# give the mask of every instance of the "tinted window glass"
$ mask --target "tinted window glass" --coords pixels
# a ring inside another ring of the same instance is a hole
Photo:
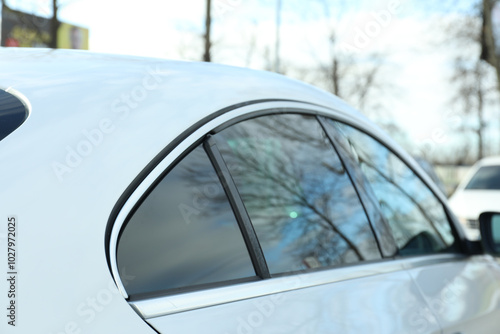
[[[16,129],[25,121],[28,116],[28,112],[23,104],[18,98],[11,94],[5,91],[0,89],[0,141]]]
[[[471,190],[475,189],[492,190],[500,190],[500,166],[484,166],[480,168],[475,174],[465,188]]]
[[[350,174],[352,180],[359,191],[360,198],[363,203],[366,212],[374,229],[379,242],[379,246],[384,257],[393,257],[397,254],[398,250],[395,244],[393,234],[380,210],[379,202],[364,174],[359,167],[357,159],[354,158],[350,144],[346,137],[332,126],[326,123],[328,119],[321,116],[321,119],[329,136],[335,142],[336,148]]]
[[[226,162],[241,195],[259,239],[271,273],[273,274],[380,258],[379,251],[371,229],[357,195],[339,158],[314,117],[295,115],[277,115],[261,117],[242,122],[226,129],[215,136],[219,148]]]
[[[351,127],[331,121],[329,121],[329,125],[334,127],[345,135],[351,147],[351,151],[369,182],[379,202],[381,210],[392,230],[400,255],[412,255],[433,253],[448,250],[455,241],[443,206],[428,187],[417,177],[409,167],[383,145],[371,137]]]
[[[120,274],[136,278],[127,280],[127,292],[131,295],[217,282],[255,276],[255,272],[240,230],[223,189],[203,148],[198,147],[188,155],[168,173],[147,197],[128,221],[119,240],[117,257]]]

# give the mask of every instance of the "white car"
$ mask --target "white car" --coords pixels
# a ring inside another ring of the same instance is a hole
[[[500,314],[500,267],[493,255],[499,255],[499,216],[491,213],[482,216],[483,243],[468,241],[440,191],[412,158],[371,122],[341,100],[314,87],[275,74],[209,64],[93,54],[85,52],[11,49],[0,49],[0,220],[0,263],[5,275],[0,286],[3,313],[0,333],[93,333],[225,333],[457,333],[468,334],[497,333]]]
[[[495,211],[500,211],[500,157],[488,157],[480,160],[472,167],[450,198],[449,202],[452,209],[458,217],[464,228],[468,237],[473,240],[480,239],[479,224],[479,216],[482,212]]]

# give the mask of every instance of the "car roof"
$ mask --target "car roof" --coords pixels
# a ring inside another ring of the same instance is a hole
[[[274,73],[202,62],[192,62],[94,53],[86,51],[16,48],[0,48],[0,88],[15,93],[29,109],[29,117],[25,123],[1,142],[9,141],[28,142],[40,135],[49,147],[63,146],[59,159],[66,155],[64,143],[75,145],[83,132],[88,133],[97,128],[102,121],[111,120],[116,131],[112,134],[119,146],[120,139],[118,135],[135,134],[139,140],[129,144],[132,152],[138,144],[151,150],[137,150],[137,159],[143,161],[153,159],[153,152],[157,152],[180,136],[184,131],[230,106],[242,105],[258,101],[299,101],[326,107],[344,115],[355,124],[367,128],[378,137],[393,144],[389,137],[363,115],[339,98],[315,87]],[[152,138],[152,133],[162,133],[161,141]],[[128,138],[121,138],[121,143],[128,143]],[[50,141],[56,134],[58,141]]]
[[[179,130],[188,128],[199,120],[229,106],[242,104],[257,100],[296,100],[324,106],[348,114],[350,119],[361,124],[365,124],[379,135],[386,136],[364,116],[339,98],[315,87],[274,73],[200,62],[176,61],[161,59],[93,53],[87,51],[15,48],[0,48],[0,89],[16,92],[18,96],[24,96],[23,103],[32,107],[29,111],[33,113],[27,123],[36,123],[37,128],[59,124],[69,130],[80,131],[82,122],[93,118],[97,120],[107,115],[120,116],[120,124],[140,126],[133,117],[127,117],[135,111],[144,119],[162,122],[162,130],[172,139],[179,135]]]
[[[0,154],[5,159],[20,152],[19,147],[25,149],[24,153],[40,163],[44,161],[50,165],[67,158],[81,141],[105,125],[112,127],[113,135],[105,143],[109,151],[117,152],[126,148],[135,158],[121,164],[123,172],[140,173],[146,161],[150,161],[164,148],[186,131],[220,111],[231,106],[240,106],[258,101],[298,101],[328,108],[332,114],[343,115],[350,123],[360,127],[391,147],[396,153],[410,161],[414,169],[422,171],[412,158],[378,127],[359,112],[337,97],[313,86],[273,73],[202,62],[192,62],[94,53],[86,51],[18,48],[0,48],[0,88],[14,93],[29,108],[29,116],[26,122],[15,131],[0,142]]]
[[[3,161],[25,159],[52,170],[50,182],[63,183],[68,179],[78,183],[89,177],[84,170],[102,172],[101,180],[113,170],[122,193],[131,180],[166,147],[184,134],[186,130],[195,127],[218,112],[232,106],[240,106],[258,101],[296,101],[322,106],[368,132],[389,146],[399,155],[409,161],[413,168],[422,172],[417,163],[378,127],[359,112],[337,97],[313,86],[273,73],[202,62],[191,62],[93,53],[88,51],[10,48],[0,48],[0,87],[16,94],[29,109],[29,116],[23,125],[0,142],[0,157]],[[91,147],[80,147],[89,151],[90,157],[75,157],[75,151],[97,132],[106,128],[113,132]],[[37,175],[29,170],[34,166],[26,163],[14,171],[5,170],[5,174]],[[56,164],[69,166],[63,180],[54,172]],[[71,159],[74,166],[64,164]],[[114,160],[106,159],[110,154],[114,156]],[[6,182],[15,182],[16,178],[10,178]],[[95,173],[97,185],[99,179]]]
[[[226,106],[253,99],[284,99],[313,100],[320,104],[337,105],[342,108],[351,108],[340,99],[310,85],[273,73],[210,63],[166,60],[162,59],[93,53],[88,51],[14,48],[0,48],[0,64],[2,68],[0,75],[0,87],[4,89],[13,88],[30,98],[30,90],[39,90],[44,85],[44,94],[61,95],[65,86],[76,85],[81,89],[89,88],[86,92],[96,100],[100,96],[104,100],[113,98],[112,91],[117,87],[122,91],[128,84],[131,90],[137,85],[142,86],[151,76],[161,82],[162,88],[167,86],[169,90],[169,97],[175,97],[177,105],[187,101],[192,104],[194,100],[202,100],[204,105],[208,101],[222,100],[221,105]],[[189,110],[189,114],[204,115],[203,108]],[[223,98],[213,95],[217,91]],[[104,91],[98,90],[105,87]]]

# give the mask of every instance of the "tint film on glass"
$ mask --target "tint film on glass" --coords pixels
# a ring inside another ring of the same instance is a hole
[[[117,258],[120,275],[135,278],[126,280],[126,289],[130,295],[165,291],[171,289],[182,288],[255,276],[255,272],[239,227],[221,184],[203,148],[199,147],[190,153],[168,173],[147,197],[130,218],[123,231],[119,240]]]

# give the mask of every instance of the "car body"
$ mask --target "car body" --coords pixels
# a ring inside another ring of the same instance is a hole
[[[482,212],[495,211],[500,211],[500,157],[489,157],[480,160],[474,164],[459,185],[449,200],[450,205],[452,209],[458,217],[465,230],[468,237],[473,240],[477,240],[480,236],[479,227],[479,217]]]
[[[1,49],[0,96],[17,102],[0,108],[0,116],[25,115],[9,123],[8,135],[0,141],[0,216],[2,220],[2,264],[8,278],[0,284],[6,316],[0,325],[3,333],[463,333],[497,333],[500,313],[500,268],[495,258],[483,252],[479,244],[468,241],[442,194],[414,160],[368,119],[339,99],[317,88],[274,74],[218,65],[65,51]]]

